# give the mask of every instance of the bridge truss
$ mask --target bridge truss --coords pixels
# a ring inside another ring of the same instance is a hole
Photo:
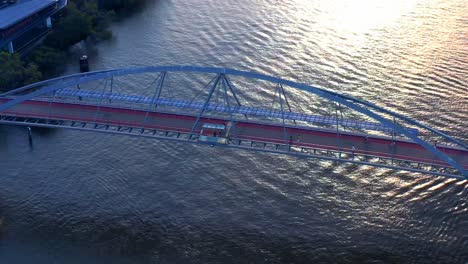
[[[221,68],[186,66],[155,66],[99,71],[65,76],[32,84],[0,95],[0,124],[65,128],[164,139],[283,154],[359,164],[466,179],[468,175],[464,158],[455,160],[448,152],[456,150],[463,155],[468,155],[467,144],[435,129],[397,113],[360,99],[319,88],[257,73]],[[203,123],[225,124],[230,134],[225,142],[200,140]],[[432,155],[431,159],[411,159],[392,150],[392,146],[411,143],[416,144]],[[335,135],[336,144],[322,144],[301,142],[298,134],[293,131],[316,131]],[[266,139],[260,136],[245,136],[236,131],[243,126],[249,126],[281,130],[281,137],[273,139]],[[385,141],[390,144],[388,152],[377,152],[358,148],[346,138],[357,138],[364,140]],[[78,105],[89,114],[75,118],[65,115],[66,109],[59,114],[56,109]],[[185,121],[175,127],[158,125],[156,121],[162,115],[171,115]],[[103,118],[117,108],[121,115],[139,115],[133,121]],[[15,111],[16,106],[34,103],[33,111],[26,115]],[[304,102],[310,102],[309,97],[319,106],[309,108],[304,106]],[[39,103],[48,111],[36,111]],[[434,146],[434,138],[444,147]],[[145,81],[138,82],[139,77]]]

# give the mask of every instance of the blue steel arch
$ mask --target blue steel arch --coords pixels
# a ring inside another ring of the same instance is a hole
[[[23,92],[37,87],[44,86],[44,87],[0,105],[0,112],[14,105],[33,98],[64,88],[96,80],[127,75],[160,72],[194,72],[201,73],[222,74],[262,80],[287,86],[314,94],[331,101],[339,103],[368,116],[378,121],[382,124],[386,126],[394,127],[395,131],[406,136],[431,152],[440,159],[446,162],[461,172],[468,179],[468,172],[459,164],[450,157],[440,151],[431,144],[418,137],[405,128],[399,125],[394,123],[381,115],[368,109],[369,108],[384,114],[401,119],[413,125],[430,131],[449,141],[454,143],[468,150],[468,144],[458,140],[446,134],[414,120],[381,107],[369,102],[347,95],[341,94],[321,88],[314,87],[303,83],[299,83],[284,79],[254,72],[244,71],[227,68],[209,67],[175,65],[173,66],[155,66],[137,67],[98,71],[70,75],[43,81],[22,87],[0,95],[0,97],[8,96],[19,92]]]

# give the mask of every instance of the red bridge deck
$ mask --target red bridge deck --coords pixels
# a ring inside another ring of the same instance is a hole
[[[333,150],[339,150],[370,155],[438,165],[447,165],[446,163],[438,159],[434,154],[417,144],[401,140],[396,140],[393,145],[391,138],[373,137],[366,138],[366,136],[361,134],[345,133],[339,134],[339,141],[337,132],[329,130],[324,130],[301,127],[286,127],[287,137],[285,139],[284,127],[280,125],[266,124],[260,124],[247,121],[238,121],[237,126],[237,133],[238,139],[245,139],[273,143],[289,144],[294,146],[311,147]],[[6,112],[0,112],[0,115],[5,115],[32,118],[45,118],[86,122],[95,122],[101,124],[117,125],[141,128],[144,122],[144,127],[172,131],[189,132],[197,118],[191,115],[173,114],[158,112],[151,112],[147,115],[147,111],[139,110],[134,110],[102,106],[98,110],[98,106],[64,103],[51,103],[39,101],[27,101],[9,108]],[[439,146],[438,149],[451,157],[465,168],[468,168],[468,151],[452,148]],[[200,118],[200,124],[208,122],[210,123],[225,124],[229,121],[218,118]]]

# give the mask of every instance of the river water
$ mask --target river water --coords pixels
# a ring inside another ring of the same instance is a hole
[[[25,128],[2,126],[0,130],[0,210],[2,229],[0,236],[0,263],[359,263],[468,263],[468,181],[344,164],[336,165],[320,161],[138,138],[62,130],[34,130],[34,145],[30,148]],[[462,0],[323,1],[303,0],[245,0],[231,1],[197,0],[160,0],[147,5],[144,10],[112,25],[114,39],[91,47],[81,46],[73,50],[67,66],[67,73],[77,72],[77,55],[86,52],[91,56],[91,69],[105,69],[132,66],[186,64],[227,67],[260,72],[346,93],[365,99],[443,130],[464,141],[468,141],[468,4]]]

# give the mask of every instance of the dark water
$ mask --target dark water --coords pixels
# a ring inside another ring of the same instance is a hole
[[[29,148],[25,128],[0,127],[0,210],[3,226],[0,242],[0,263],[345,263],[468,263],[468,182],[346,164],[336,165],[327,162],[127,137],[61,130],[34,130],[34,148]],[[92,47],[76,47],[76,54],[86,51],[92,58],[92,69],[101,69],[145,65],[188,64],[218,66],[257,71],[343,92],[371,101],[445,131],[462,140],[468,140],[468,5],[464,0],[404,1],[374,1],[250,0],[228,1],[194,0],[161,0],[147,6],[145,10],[114,25],[115,39]],[[77,71],[76,57],[71,56],[67,72]]]

